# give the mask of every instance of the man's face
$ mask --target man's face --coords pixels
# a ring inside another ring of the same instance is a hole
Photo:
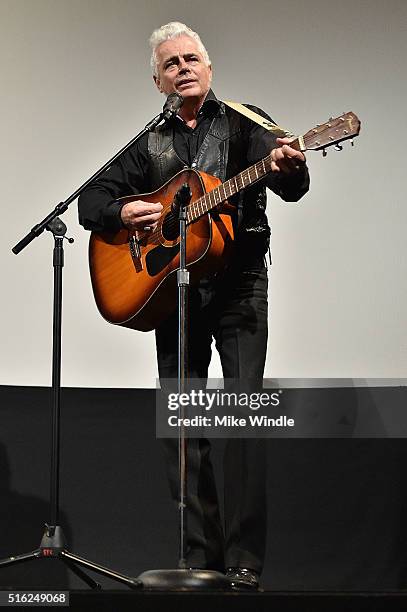
[[[184,98],[197,98],[204,99],[210,88],[212,72],[211,67],[206,65],[201,52],[199,50],[197,42],[187,35],[183,35],[174,39],[168,40],[159,45],[156,50],[158,76],[153,78],[159,91],[167,95],[176,91],[181,94]]]

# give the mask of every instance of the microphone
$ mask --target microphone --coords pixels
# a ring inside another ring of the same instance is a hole
[[[175,116],[182,105],[184,101],[183,97],[177,92],[174,92],[169,95],[163,107],[163,116],[165,120],[167,120]]]

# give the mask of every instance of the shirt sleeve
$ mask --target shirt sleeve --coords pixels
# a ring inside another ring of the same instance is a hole
[[[270,172],[264,180],[268,188],[285,201],[292,202],[298,201],[309,189],[309,173],[306,164],[301,164],[298,170],[287,175],[281,172]],[[268,155],[272,149],[280,146],[276,141],[276,136],[251,120],[246,119],[246,126],[248,142],[247,151],[248,164],[252,165]],[[247,107],[273,123],[276,123],[264,111],[254,106],[246,105]]]
[[[120,213],[123,204],[117,201],[119,198],[145,192],[144,186],[146,182],[148,163],[148,133],[139,142],[134,145],[112,165],[106,170],[104,174],[91,184],[81,195],[78,200],[79,222],[86,230],[101,231],[105,230],[115,232],[123,228]]]

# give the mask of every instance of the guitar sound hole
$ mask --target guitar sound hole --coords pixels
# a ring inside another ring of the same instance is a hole
[[[179,223],[178,216],[172,211],[166,215],[162,224],[162,234],[165,240],[171,241],[176,240],[179,236]]]

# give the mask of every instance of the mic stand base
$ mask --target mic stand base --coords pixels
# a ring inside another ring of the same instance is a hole
[[[143,590],[156,591],[228,591],[232,590],[231,583],[229,578],[217,571],[200,569],[172,569],[164,570],[163,569],[146,571],[139,575],[137,579],[141,584]]]
[[[101,585],[83,571],[81,567],[91,570],[113,580],[124,584],[134,589],[143,587],[138,580],[119,573],[72,554],[66,547],[63,531],[60,526],[51,526],[47,525],[41,541],[39,548],[33,551],[13,556],[0,560],[0,567],[5,567],[32,561],[40,558],[55,559],[61,561],[76,575],[91,588],[97,590],[101,590]]]

